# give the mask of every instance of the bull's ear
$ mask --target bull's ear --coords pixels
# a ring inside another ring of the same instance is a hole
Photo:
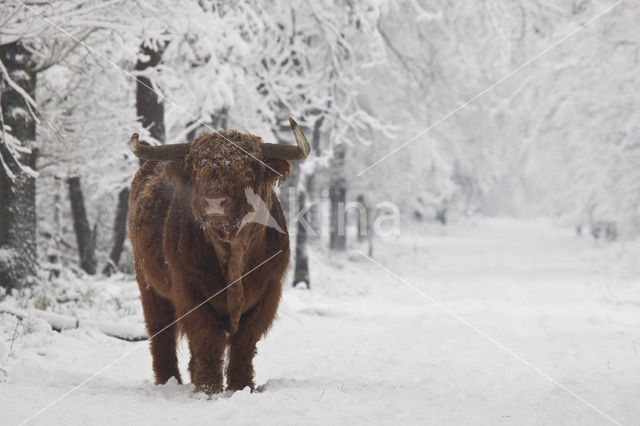
[[[291,166],[290,162],[286,160],[276,159],[266,159],[265,163],[268,167],[265,168],[265,173],[266,179],[272,183],[277,185],[282,182],[285,181],[291,172]]]

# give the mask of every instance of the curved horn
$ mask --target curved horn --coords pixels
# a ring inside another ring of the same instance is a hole
[[[261,146],[263,158],[290,160],[303,160],[310,154],[311,148],[309,143],[301,129],[294,119],[290,117],[289,120],[293,133],[297,143],[297,146],[282,144],[263,143]]]
[[[189,143],[184,143],[168,145],[154,146],[144,145],[140,143],[138,134],[134,133],[131,138],[130,144],[130,148],[134,155],[143,160],[169,160],[182,159],[189,153],[190,145]]]

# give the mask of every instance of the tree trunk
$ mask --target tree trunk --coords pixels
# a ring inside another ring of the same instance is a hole
[[[360,194],[357,199],[358,202],[361,203],[364,209],[364,215],[358,213],[358,242],[362,243],[366,241],[368,244],[368,256],[371,257],[373,256],[373,225],[374,219],[371,208],[367,203],[364,195]]]
[[[446,215],[447,213],[447,209],[448,208],[444,207],[438,210],[437,210],[435,218],[437,221],[443,225],[446,225],[447,223]]]
[[[302,220],[296,224],[296,239],[295,264],[293,286],[295,287],[299,282],[305,282],[307,289],[310,289],[310,278],[308,252],[308,244],[309,236],[303,221],[314,224],[313,219],[314,209],[312,208],[303,214]],[[296,204],[298,209],[305,209],[306,203],[310,202],[313,191],[314,178],[315,174],[307,171],[307,173],[300,173],[301,185],[297,185],[297,202]],[[311,144],[314,155],[319,155],[319,149],[321,133],[320,132],[322,125],[323,119],[321,118],[315,121]]]
[[[342,144],[336,147],[332,166],[329,194],[331,207],[330,212],[330,249],[340,251],[346,250],[346,231],[345,214],[346,192],[346,184],[344,176],[345,146]]]
[[[88,221],[79,177],[72,177],[67,180],[68,185],[73,219],[81,268],[90,274],[96,274],[96,267],[95,248],[93,243],[92,232]]]
[[[308,211],[303,214],[302,220],[298,221],[296,225],[296,237],[295,260],[295,266],[293,284],[294,288],[298,284],[302,282],[306,284],[307,289],[310,289],[310,279],[308,253],[307,247],[308,245],[308,235],[307,230],[301,221],[308,221],[309,217]],[[305,176],[301,176],[304,180],[303,185],[298,187],[297,202],[298,209],[304,209],[307,202],[307,191],[312,175]]]
[[[165,143],[164,103],[159,99],[157,94],[152,90],[152,84],[149,78],[139,75],[136,79],[136,110],[139,120],[144,128],[148,128],[150,135],[160,143]],[[138,60],[135,67],[135,71],[143,71],[158,65],[162,57],[163,49],[156,51],[141,45],[141,52],[149,59],[145,61]]]
[[[114,223],[113,234],[113,247],[110,254],[110,262],[103,268],[103,274],[108,275],[117,271],[117,267],[120,259],[126,236],[127,219],[128,213],[129,188],[125,187],[120,192],[118,196],[118,201]]]
[[[212,118],[212,126],[214,130],[222,129],[226,129],[228,125],[228,108],[222,107]]]
[[[226,129],[228,125],[228,118],[229,112],[228,108],[224,107],[217,111],[214,115],[211,115],[210,127],[214,130]],[[202,130],[204,126],[200,122],[200,125],[193,128],[187,135],[187,140],[192,141],[199,135]],[[196,121],[191,121],[188,126],[189,127],[196,125]]]
[[[357,242],[361,243],[367,240],[370,233],[369,207],[366,202],[364,195],[360,194],[357,198],[357,201],[361,206],[364,212],[364,213],[359,211],[357,217]]]
[[[136,79],[136,110],[138,118],[144,128],[148,129],[152,138],[164,145],[166,138],[164,116],[164,104],[152,89],[152,84],[149,78],[139,75]],[[113,232],[113,245],[110,255],[110,261],[103,269],[104,274],[109,275],[115,271],[120,259],[126,236],[127,220],[129,207],[128,203],[129,189],[124,187],[119,193]],[[145,61],[138,60],[135,67],[138,72],[157,66],[161,60],[164,47],[157,51],[141,45],[141,52],[149,59]],[[139,162],[140,166],[145,162],[141,158]]]
[[[293,161],[290,175],[285,181],[280,183],[276,189],[283,208],[284,215],[289,220],[293,218],[297,213],[296,209],[298,208],[297,203],[297,187],[302,175],[299,162]],[[288,140],[291,134],[291,127],[286,119],[288,112],[285,108],[281,108],[275,112],[276,117],[271,129],[277,140]]]
[[[2,132],[0,128],[0,155],[13,177],[0,164],[0,286],[8,289],[19,288],[33,281],[37,268],[35,178],[23,172],[7,148]],[[26,147],[31,148],[31,153],[20,154],[19,162],[35,170],[38,152],[33,145],[35,141],[36,124],[22,95],[12,89],[0,73],[0,103],[2,110],[2,117],[6,133],[10,133]],[[33,98],[35,97],[36,77],[31,59],[31,54],[19,41],[0,46],[0,59],[14,82]]]
[[[309,211],[309,217],[308,221],[311,225],[316,233],[316,236],[320,235],[322,226],[321,221],[321,207],[319,203],[313,203],[318,200],[313,196],[316,194],[315,189],[315,176],[318,171],[316,166],[313,173],[309,173],[309,179],[307,182],[307,200],[313,205]],[[324,116],[321,116],[315,121],[312,136],[311,145],[312,151],[316,157],[321,156],[321,141],[322,135],[321,131],[324,120]],[[314,112],[317,116],[320,113],[314,110]]]

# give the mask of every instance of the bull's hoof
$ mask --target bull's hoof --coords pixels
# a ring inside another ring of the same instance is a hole
[[[243,387],[228,387],[227,386],[226,391],[232,393],[243,391],[244,389],[249,388],[251,393],[255,393],[256,391],[253,387],[247,386]]]
[[[222,385],[200,384],[202,385],[196,385],[194,392],[196,393],[200,392],[204,393],[208,395],[218,394],[224,391]]]
[[[166,385],[164,384],[170,383],[183,384],[181,377],[179,372],[173,374],[163,375],[156,377],[155,384],[158,385]]]
[[[231,392],[231,393],[235,392],[239,392],[244,390],[247,388],[251,389],[251,393],[257,392],[256,391],[253,386],[246,385],[248,386],[227,386],[227,392]]]
[[[227,387],[227,391],[241,391],[247,387],[249,387],[252,393],[255,392],[255,386],[253,382],[252,381],[250,382],[228,383]]]

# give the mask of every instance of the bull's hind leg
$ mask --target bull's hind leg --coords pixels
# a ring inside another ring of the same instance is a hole
[[[165,384],[171,377],[175,377],[180,384],[182,382],[178,366],[177,352],[177,326],[171,323],[175,321],[175,312],[171,302],[157,295],[153,288],[139,283],[144,314],[147,331],[150,337],[150,346],[152,358],[152,363],[156,384]]]
[[[255,387],[253,379],[254,375],[253,360],[257,352],[256,345],[260,338],[267,333],[275,317],[281,294],[281,286],[275,283],[267,286],[268,290],[258,304],[254,308],[243,315],[240,321],[238,331],[229,338],[229,360],[226,373],[227,379],[227,390],[241,390],[248,386],[253,391]]]

